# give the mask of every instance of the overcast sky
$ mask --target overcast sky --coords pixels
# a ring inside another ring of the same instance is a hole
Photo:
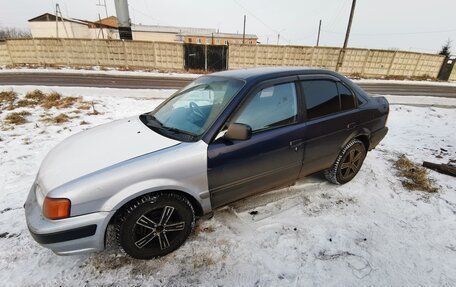
[[[198,27],[219,28],[221,32],[237,32],[242,33],[243,15],[247,15],[247,33],[257,34],[261,43],[277,44],[277,34],[280,34],[280,44],[307,45],[315,45],[319,19],[323,20],[320,44],[327,46],[342,46],[352,0],[283,0],[279,1],[247,0],[129,0],[131,20],[135,23]],[[430,1],[404,0],[358,0],[349,45],[355,47],[396,49],[428,52],[432,53],[438,51],[444,42],[449,38],[453,40],[453,53],[456,54],[456,0],[434,0]],[[54,13],[56,3],[59,3],[64,16],[95,21],[98,17],[98,13],[105,17],[104,7],[96,6],[99,0],[0,0],[0,26],[27,28],[27,20],[46,12]],[[109,15],[115,15],[114,0],[106,0]]]

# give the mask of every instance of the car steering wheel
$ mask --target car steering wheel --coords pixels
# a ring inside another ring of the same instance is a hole
[[[194,102],[190,102],[189,105],[191,111],[198,119],[199,120],[204,121],[206,117],[205,116],[205,115],[199,106]]]

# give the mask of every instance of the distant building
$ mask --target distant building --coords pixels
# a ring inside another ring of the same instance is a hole
[[[57,18],[54,14],[46,13],[28,20],[31,33],[33,38],[69,38],[108,39],[119,39],[117,26],[109,25],[99,21],[93,22],[77,19]]]
[[[119,39],[117,18],[113,16],[95,21],[90,21],[75,19],[58,18],[54,15],[49,13],[44,14],[28,20],[31,32],[33,38],[77,38],[100,39]],[[243,38],[243,34],[225,33],[219,33],[216,29],[150,25],[132,25],[133,40],[144,41],[175,42],[208,45],[217,45],[242,44]],[[244,43],[250,45],[256,45],[258,38],[256,35],[246,34]]]

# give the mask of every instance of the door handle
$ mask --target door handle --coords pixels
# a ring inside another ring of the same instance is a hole
[[[296,151],[298,151],[299,147],[303,145],[304,144],[304,140],[300,139],[297,139],[297,140],[290,141],[289,146],[290,144],[290,147],[294,149]]]
[[[357,122],[354,122],[347,124],[347,129],[351,129],[357,127]]]

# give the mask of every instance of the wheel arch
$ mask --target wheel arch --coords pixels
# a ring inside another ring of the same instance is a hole
[[[124,210],[130,206],[136,201],[140,198],[147,195],[151,195],[159,192],[162,193],[170,193],[177,194],[185,198],[189,201],[193,208],[196,216],[203,216],[204,212],[203,208],[200,202],[194,197],[190,194],[186,192],[176,189],[164,189],[160,190],[156,190],[137,193],[136,195],[128,199],[127,201],[123,202],[117,206],[116,211],[110,220],[110,223],[113,223]]]
[[[363,142],[366,152],[370,150],[370,132],[368,129],[364,128],[363,129],[357,130],[352,132],[345,140],[339,148],[340,152],[352,139],[357,139]]]

